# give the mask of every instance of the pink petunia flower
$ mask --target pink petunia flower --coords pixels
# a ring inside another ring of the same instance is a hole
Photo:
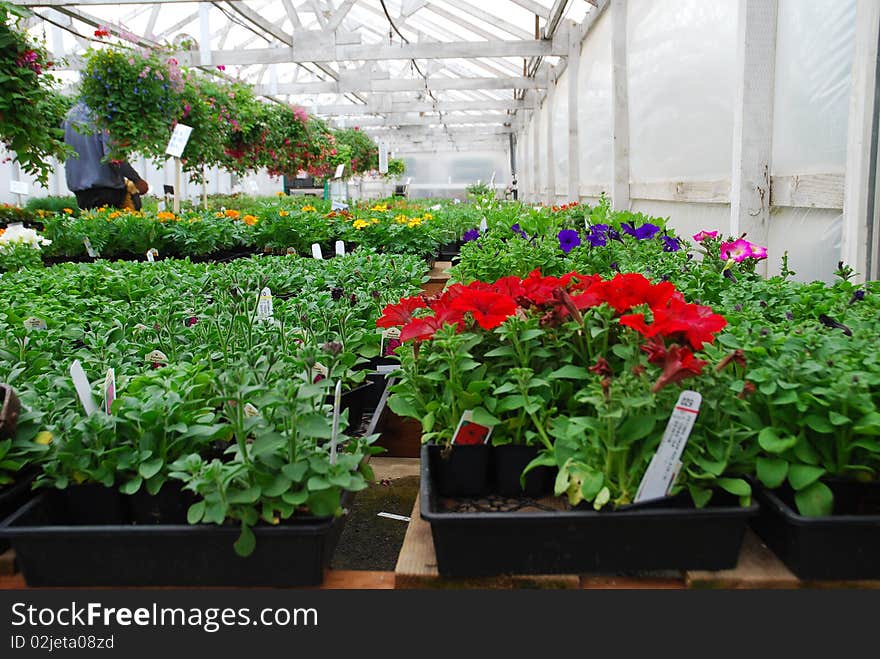
[[[708,239],[713,239],[717,237],[718,233],[717,231],[708,231],[702,230],[693,236],[693,240],[697,242],[701,242]]]

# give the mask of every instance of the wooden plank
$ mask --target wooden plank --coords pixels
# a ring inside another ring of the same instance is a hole
[[[737,566],[733,569],[718,571],[689,571],[685,573],[685,581],[689,588],[797,588],[801,585],[798,579],[766,545],[751,530],[747,530]]]
[[[393,589],[395,581],[394,572],[341,570],[326,570],[324,578],[324,582],[316,589]],[[7,590],[21,590],[30,588],[25,582],[23,575],[19,574],[12,576],[0,576],[0,589]],[[165,589],[176,589],[176,587],[161,587]],[[188,586],[183,589],[192,589],[193,587]],[[155,588],[151,586],[146,588]]]
[[[576,575],[504,575],[495,577],[463,578],[441,578],[438,571],[430,525],[419,516],[419,497],[417,497],[395,570],[395,587],[403,589],[410,588],[438,588],[445,589],[468,588],[497,589],[523,588],[558,589],[580,588],[580,578]]]
[[[776,176],[771,177],[771,206],[816,208],[831,209],[842,209],[844,205],[845,174],[814,174],[810,175]]]
[[[730,199],[730,235],[737,236],[745,232],[751,241],[763,245],[768,244],[770,215],[770,166],[773,120],[773,108],[777,19],[777,0],[740,0],[738,25],[737,86],[734,109],[733,154]],[[757,267],[759,274],[767,274],[767,262],[762,260]]]
[[[704,203],[718,203],[725,204],[730,202],[730,181],[726,179],[707,181],[672,181],[641,183],[630,183],[630,197],[633,199]]]
[[[584,576],[581,580],[581,589],[682,589],[686,587],[683,579],[663,578],[637,578],[610,576]]]
[[[871,180],[871,160],[872,142],[877,139],[874,129],[874,118],[879,110],[875,106],[877,78],[878,34],[880,27],[880,4],[874,0],[857,0],[850,101],[849,108],[843,231],[842,236],[841,259],[859,273],[855,281],[863,281],[867,275],[870,279],[879,272],[872,253],[869,273],[869,250],[873,252],[877,248],[876,199],[872,204],[871,199],[876,181]]]

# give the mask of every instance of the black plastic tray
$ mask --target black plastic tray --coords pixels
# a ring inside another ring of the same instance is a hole
[[[31,498],[35,495],[32,489],[32,484],[37,470],[29,470],[20,475],[17,481],[0,492],[0,521],[13,513]],[[8,541],[0,536],[0,553],[6,551],[10,546]]]
[[[43,494],[27,503],[0,524],[0,536],[10,540],[27,584],[31,586],[307,586],[320,584],[341,533],[346,517],[305,518],[282,525],[254,527],[256,550],[246,559],[235,554],[233,545],[239,534],[239,526],[193,525],[118,525],[84,526],[66,525],[49,497]],[[351,504],[351,495],[343,495],[343,509]]]
[[[625,511],[495,512],[458,513],[442,511],[434,486],[426,448],[422,446],[421,462],[420,514],[431,526],[439,573],[444,577],[467,576],[493,576],[507,574],[574,574],[686,569],[715,570],[731,568],[736,565],[748,520],[757,513],[758,507],[714,506],[698,509],[688,505],[684,498],[634,506]]]
[[[779,492],[769,490],[759,485],[753,487],[761,504],[761,512],[752,522],[753,528],[795,575],[804,580],[827,580],[880,579],[880,514],[846,514],[856,507],[856,500],[873,501],[875,511],[880,508],[880,483],[850,483],[839,481],[830,485],[835,494],[835,508],[844,508],[844,514],[818,517],[801,516],[790,504],[791,498]]]

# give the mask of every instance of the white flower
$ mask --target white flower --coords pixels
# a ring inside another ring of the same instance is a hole
[[[20,224],[11,224],[0,235],[0,248],[4,248],[6,245],[19,244],[24,244],[29,245],[35,249],[40,249],[42,245],[49,245],[52,241],[38,234],[36,230],[24,227]]]

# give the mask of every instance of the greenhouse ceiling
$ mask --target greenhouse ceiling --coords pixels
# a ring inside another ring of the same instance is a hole
[[[147,47],[170,46],[180,63],[249,82],[265,97],[302,106],[340,126],[359,126],[396,148],[411,146],[469,148],[506,146],[520,111],[534,108],[555,78],[549,73],[562,70],[571,44],[578,44],[608,0],[343,0],[274,0],[207,2],[160,0],[148,3],[125,0],[44,0],[40,2],[13,0],[32,9],[31,30],[43,36],[56,59],[66,61],[63,79],[73,88],[84,51],[101,44],[94,31],[107,30],[113,37]]]

